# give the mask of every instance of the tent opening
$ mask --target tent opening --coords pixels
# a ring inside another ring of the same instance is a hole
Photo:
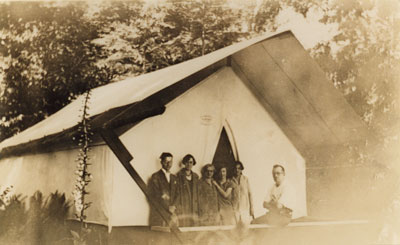
[[[222,166],[226,166],[228,171],[228,178],[232,178],[235,165],[235,163],[236,159],[233,153],[233,150],[226,131],[224,127],[223,126],[221,133],[214,157],[212,163],[218,171]]]

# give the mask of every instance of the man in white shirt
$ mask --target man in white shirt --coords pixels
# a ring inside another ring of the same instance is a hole
[[[257,224],[264,223],[274,225],[278,225],[282,226],[286,225],[290,222],[292,217],[295,210],[296,201],[295,197],[295,193],[293,189],[285,180],[285,168],[281,165],[277,164],[273,166],[272,173],[275,184],[270,188],[265,198],[262,206],[268,210],[267,214],[260,217],[254,220],[253,223]]]

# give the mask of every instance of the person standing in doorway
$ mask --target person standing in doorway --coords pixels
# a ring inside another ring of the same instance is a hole
[[[232,181],[235,185],[234,192],[234,196],[233,198],[236,216],[237,221],[246,224],[250,224],[251,220],[254,219],[254,213],[252,195],[251,189],[249,183],[248,178],[242,174],[244,167],[240,161],[235,161],[234,175]]]
[[[219,213],[220,211],[221,223],[223,225],[232,225],[236,224],[236,219],[233,204],[233,194],[234,184],[231,180],[227,178],[227,168],[224,166],[219,169],[218,174],[218,181],[213,180],[213,184],[214,184],[218,191]]]

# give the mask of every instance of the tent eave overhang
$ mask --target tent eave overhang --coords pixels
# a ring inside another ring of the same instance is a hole
[[[222,67],[228,65],[228,58],[226,57],[201,70],[151,95],[143,100],[126,105],[110,109],[98,115],[92,116],[90,119],[91,132],[94,134],[92,140],[92,145],[104,144],[102,139],[99,134],[102,130],[111,129],[115,131],[118,135],[121,135],[136,124],[147,118],[162,114],[165,110],[165,105],[185,92]],[[50,152],[75,148],[78,146],[79,130],[79,124],[57,133],[24,143],[13,146],[8,146],[0,150],[0,159],[8,157]]]

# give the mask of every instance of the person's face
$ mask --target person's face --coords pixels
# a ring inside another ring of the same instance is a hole
[[[282,183],[285,177],[285,174],[282,169],[283,168],[277,167],[275,168],[274,168],[272,172],[273,178],[275,182],[278,186]]]
[[[225,178],[227,176],[227,172],[226,168],[221,168],[220,171],[220,176],[221,178]]]
[[[214,168],[210,166],[211,167],[207,167],[206,172],[206,177],[209,179],[213,177],[214,172]]]
[[[237,164],[235,167],[236,172],[235,170],[236,176],[240,176],[242,174],[242,170],[240,164]]]
[[[187,170],[191,170],[194,165],[194,160],[195,159],[191,158],[186,162],[184,162],[184,168]]]
[[[166,170],[167,171],[169,171],[172,166],[172,162],[173,158],[171,157],[167,157],[162,160],[161,161],[162,168]]]

